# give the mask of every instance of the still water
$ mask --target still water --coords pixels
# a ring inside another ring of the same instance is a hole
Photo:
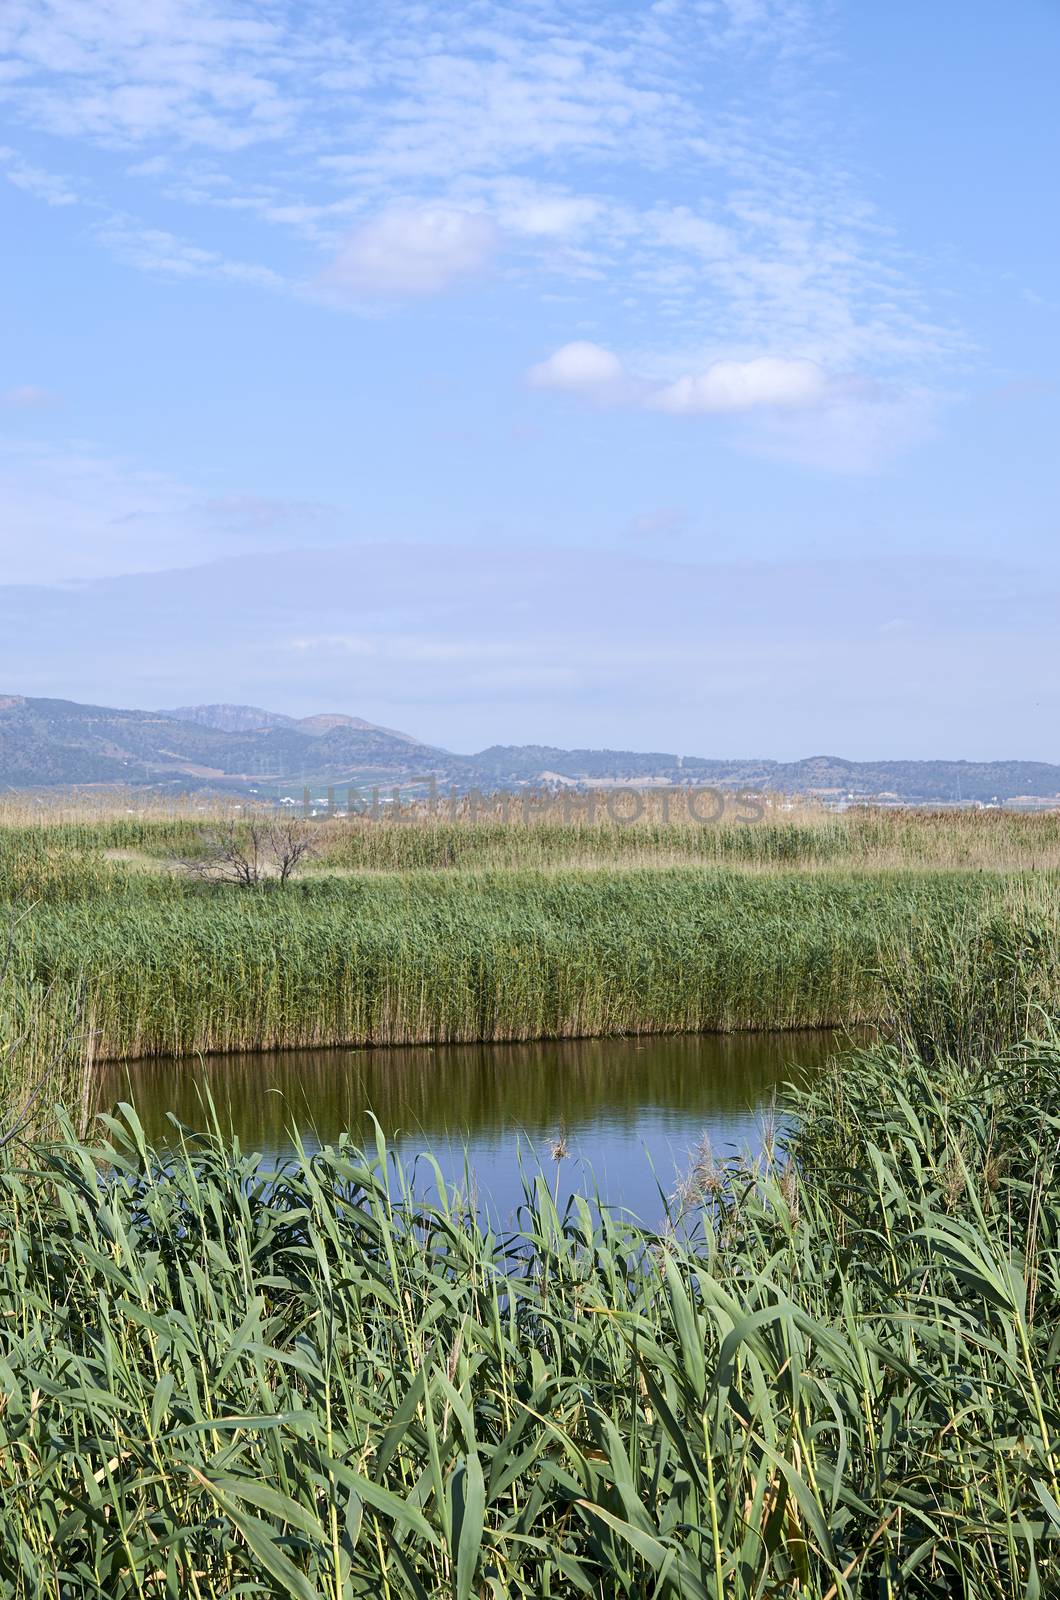
[[[510,1220],[521,1197],[519,1164],[544,1167],[555,1182],[552,1145],[562,1136],[569,1151],[558,1172],[560,1194],[598,1191],[602,1200],[653,1224],[661,1217],[660,1187],[668,1195],[704,1137],[717,1157],[759,1147],[775,1095],[786,1082],[816,1073],[844,1041],[830,1032],[806,1032],[362,1049],[338,1049],[244,1054],[201,1060],[135,1062],[107,1067],[101,1089],[104,1104],[131,1099],[151,1140],[162,1145],[175,1137],[169,1113],[191,1128],[204,1127],[207,1090],[222,1124],[238,1135],[244,1147],[279,1159],[292,1150],[291,1131],[296,1125],[308,1150],[333,1142],[344,1129],[371,1146],[376,1117],[391,1147],[409,1161],[429,1148],[450,1186],[468,1189],[502,1222]]]

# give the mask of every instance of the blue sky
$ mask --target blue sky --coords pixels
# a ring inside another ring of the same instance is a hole
[[[0,689],[144,706],[208,699],[245,700],[295,712],[342,708],[461,749],[518,740],[678,749],[702,754],[1060,756],[1057,637],[1058,233],[1055,176],[1060,7],[1050,1],[880,6],[765,0],[349,6],[198,0],[8,0],[0,17],[0,192],[5,339],[0,355]]]

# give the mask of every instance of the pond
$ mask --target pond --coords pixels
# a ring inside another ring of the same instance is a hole
[[[562,1196],[579,1189],[653,1224],[662,1218],[661,1191],[670,1195],[705,1138],[717,1157],[759,1147],[776,1096],[786,1082],[815,1074],[846,1040],[842,1034],[803,1032],[621,1038],[523,1043],[310,1050],[243,1054],[197,1060],[156,1060],[104,1067],[101,1101],[132,1100],[151,1140],[163,1145],[177,1136],[169,1113],[193,1129],[207,1126],[209,1098],[223,1127],[237,1134],[244,1147],[277,1159],[291,1153],[294,1126],[311,1152],[348,1130],[359,1142],[373,1143],[375,1117],[392,1148],[409,1160],[430,1149],[448,1184],[470,1192],[502,1222],[510,1221],[521,1196],[519,1164],[543,1167]],[[551,1151],[561,1139],[569,1152],[557,1167]]]

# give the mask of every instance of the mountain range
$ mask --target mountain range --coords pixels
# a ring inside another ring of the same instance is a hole
[[[672,753],[497,744],[473,755],[460,755],[351,715],[327,712],[300,719],[240,704],[195,705],[156,711],[107,708],[63,700],[0,695],[0,787],[25,790],[74,786],[142,786],[164,791],[297,792],[304,786],[381,786],[429,781],[460,789],[663,782],[722,786],[817,796],[835,800],[874,798],[918,804],[1060,799],[1060,765],[1011,759],[989,762],[883,760],[860,763],[829,755],[794,761],[705,758]]]

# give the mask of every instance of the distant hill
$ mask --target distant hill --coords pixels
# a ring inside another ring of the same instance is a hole
[[[986,762],[885,760],[857,763],[833,756],[819,756],[791,763],[772,764],[764,786],[784,792],[889,797],[920,802],[1000,801],[1019,798],[1060,799],[1060,766],[1048,763],[1013,760]]]
[[[14,788],[95,784],[147,784],[172,788],[244,787],[264,784],[332,781],[384,781],[433,772],[447,776],[460,761],[400,733],[384,730],[354,718],[327,718],[306,730],[297,721],[242,707],[187,708],[200,714],[194,719],[169,713],[94,707],[63,700],[9,696],[0,698],[0,784]],[[207,710],[230,725],[221,727],[205,720]],[[263,715],[269,720],[248,729],[246,720]]]
[[[295,729],[314,736],[346,729],[366,733],[383,734],[411,746],[420,747],[419,742],[409,735],[342,713],[321,713],[299,719],[250,706],[226,704],[207,704],[160,711],[159,716],[197,724],[224,732],[250,732],[278,728]]]
[[[17,789],[94,785],[144,785],[173,790],[213,789],[274,791],[303,785],[408,783],[433,777],[443,786],[483,788],[669,782],[813,795],[832,802],[877,799],[924,804],[1060,799],[1060,765],[1014,760],[991,762],[883,760],[857,763],[837,756],[817,756],[789,763],[763,759],[682,756],[672,753],[497,745],[470,756],[457,755],[406,734],[341,713],[324,713],[299,719],[244,705],[213,704],[153,712],[83,705],[72,701],[0,695],[0,786]]]
[[[654,777],[681,778],[681,757],[664,753],[582,749],[570,750],[546,746],[528,745],[524,746],[492,746],[469,758],[483,776],[500,781],[532,781],[551,773],[574,780],[600,780],[641,779]]]
[[[861,763],[834,756],[817,756],[787,763],[766,759],[717,759],[656,752],[601,750],[568,750],[545,746],[493,746],[468,759],[475,767],[480,780],[532,782],[550,777],[576,783],[658,780],[676,783],[723,786],[789,794],[811,794],[834,801],[876,798],[896,799],[912,803],[951,803],[1029,798],[1060,800],[1060,765],[1013,760],[992,762],[885,760]]]

